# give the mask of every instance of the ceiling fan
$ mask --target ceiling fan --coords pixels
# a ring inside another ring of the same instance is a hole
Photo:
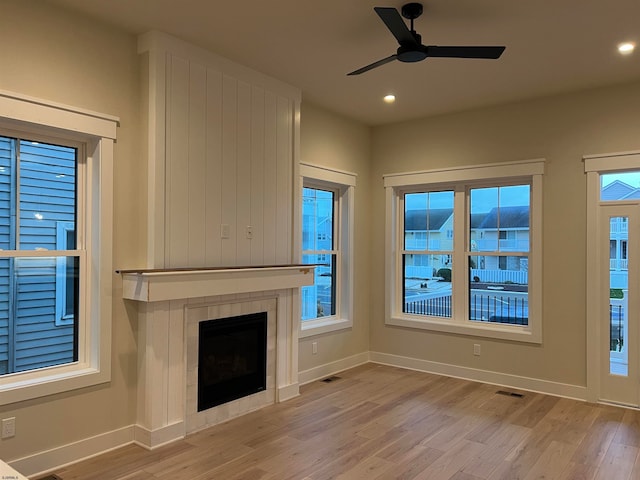
[[[410,21],[411,29],[408,28],[397,9],[390,7],[374,7],[375,11],[400,44],[396,53],[390,56],[349,73],[347,75],[358,75],[395,60],[403,62],[417,62],[429,57],[465,58],[492,59],[498,59],[507,47],[503,46],[426,46],[421,43],[421,36],[414,29],[413,22],[423,13],[423,7],[421,3],[408,3],[401,7],[402,16]]]

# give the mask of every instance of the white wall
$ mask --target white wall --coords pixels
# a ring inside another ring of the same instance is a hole
[[[146,55],[146,64],[149,68],[148,84],[142,90],[149,99],[149,134],[151,154],[149,158],[150,224],[157,226],[149,238],[150,267],[160,268],[167,267],[285,264],[293,261],[293,237],[294,173],[297,167],[300,91],[294,88],[167,35],[152,32],[141,37],[140,51]],[[228,226],[228,236],[221,233],[222,225]],[[251,226],[252,238],[248,238],[246,228]]]

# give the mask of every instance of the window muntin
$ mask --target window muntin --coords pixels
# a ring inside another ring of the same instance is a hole
[[[446,191],[421,192],[405,193],[404,198],[404,250],[451,252],[453,248],[453,211],[454,193],[451,189]]]
[[[70,255],[76,246],[75,228],[78,211],[78,146],[54,144],[31,138],[0,136],[0,213],[0,242],[3,247],[0,253],[0,281],[5,287],[0,293],[0,374],[9,374],[76,362],[78,358],[78,327],[76,323],[78,304],[80,253]],[[64,248],[60,248],[57,229],[60,222],[68,225]],[[64,305],[60,305],[60,298],[64,298]]]
[[[306,321],[335,315],[337,306],[336,284],[338,279],[336,275],[339,251],[336,247],[338,244],[336,224],[337,196],[335,191],[307,186],[303,187],[302,208],[302,264],[316,264],[314,286],[302,287],[302,320]]]

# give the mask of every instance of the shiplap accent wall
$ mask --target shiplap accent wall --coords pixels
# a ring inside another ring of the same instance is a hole
[[[146,55],[148,98],[149,222],[148,226],[149,252],[147,268],[283,264],[294,262],[295,202],[294,178],[298,177],[300,90],[157,31],[140,36],[139,53]],[[229,238],[222,238],[222,225],[229,225]],[[252,239],[247,238],[247,227],[251,227]]]

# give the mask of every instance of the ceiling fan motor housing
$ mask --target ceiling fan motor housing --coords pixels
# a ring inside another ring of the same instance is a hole
[[[427,57],[426,49],[418,45],[414,45],[404,46],[401,45],[397,50],[397,60],[402,62],[409,63],[417,62],[423,60]]]

